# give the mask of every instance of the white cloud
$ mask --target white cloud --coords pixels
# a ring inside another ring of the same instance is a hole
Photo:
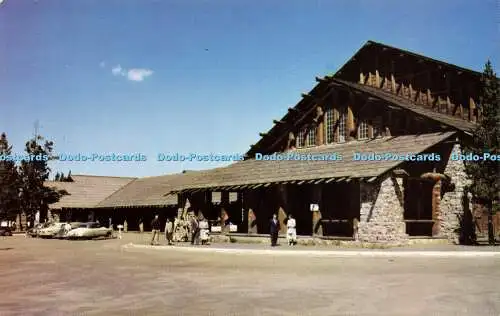
[[[135,81],[142,81],[147,77],[151,76],[153,73],[153,71],[149,69],[130,69],[129,71],[128,69],[127,76],[128,80]]]
[[[128,80],[133,81],[144,81],[144,79],[150,76],[154,73],[153,71],[149,69],[139,68],[125,69],[120,66],[121,65],[116,65],[118,66],[113,67],[111,71],[113,75],[126,77]]]
[[[120,65],[116,65],[118,66],[113,67],[111,71],[112,71],[112,74],[116,76],[120,75],[124,76],[125,75],[125,71]]]
[[[99,64],[100,69],[101,68],[105,68],[106,67],[106,63],[103,61],[102,60]]]

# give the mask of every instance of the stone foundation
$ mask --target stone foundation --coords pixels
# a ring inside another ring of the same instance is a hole
[[[451,160],[451,155],[444,172],[444,174],[451,178],[451,182],[454,186],[454,190],[450,192],[446,192],[443,196],[441,201],[439,218],[440,224],[440,237],[444,237],[453,242],[458,243],[460,223],[460,219],[464,214],[463,202],[469,200],[464,189],[469,183],[465,170],[464,162],[459,160]],[[452,151],[452,155],[461,155],[462,152],[459,144],[455,144]]]
[[[409,239],[406,233],[406,227],[404,222],[403,189],[402,179],[388,177],[380,183],[376,184],[361,183],[361,197],[360,220],[358,228],[358,241],[364,243],[407,244]]]

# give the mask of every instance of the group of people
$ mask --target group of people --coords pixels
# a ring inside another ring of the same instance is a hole
[[[290,213],[285,221],[287,229],[287,233],[286,238],[289,246],[297,244],[296,221]],[[274,214],[271,220],[270,225],[270,232],[271,246],[278,246],[278,238],[281,227],[280,223],[276,214]]]
[[[159,239],[161,232],[161,225],[158,214],[157,216],[156,214],[155,216],[151,223],[152,230],[152,234],[151,245],[159,245]],[[166,242],[170,245],[174,244],[173,243],[174,223],[169,219],[171,218],[167,218],[164,230]]]
[[[191,215],[189,220],[190,225],[189,230],[190,230],[191,244],[196,244],[197,246],[200,242],[200,234],[202,230],[199,219],[195,215]],[[152,234],[151,245],[159,245],[159,237],[161,233],[161,225],[158,214],[155,216],[151,223],[152,230]],[[167,218],[164,230],[166,240],[169,245],[173,245],[173,240],[174,234],[176,227],[176,223],[169,218]]]

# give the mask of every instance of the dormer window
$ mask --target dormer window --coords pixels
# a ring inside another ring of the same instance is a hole
[[[325,127],[326,143],[329,144],[334,142],[335,140],[335,124],[334,109],[332,108],[327,108],[325,112]]]
[[[347,131],[346,127],[347,115],[347,108],[343,108],[342,110],[341,108],[339,115],[338,130],[339,142],[345,142],[347,138]]]
[[[317,130],[316,126],[311,126],[308,131],[307,133],[306,140],[306,146],[310,147],[316,145],[316,140]]]
[[[305,147],[306,131],[305,129],[301,129],[297,134],[296,141],[296,147],[299,148]]]
[[[361,120],[358,125],[358,139],[361,140],[368,139],[368,124],[365,120]]]

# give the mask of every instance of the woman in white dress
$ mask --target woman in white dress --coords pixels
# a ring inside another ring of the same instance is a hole
[[[288,216],[287,225],[287,237],[288,245],[294,245],[297,243],[296,226],[296,222],[292,215],[291,214]]]

